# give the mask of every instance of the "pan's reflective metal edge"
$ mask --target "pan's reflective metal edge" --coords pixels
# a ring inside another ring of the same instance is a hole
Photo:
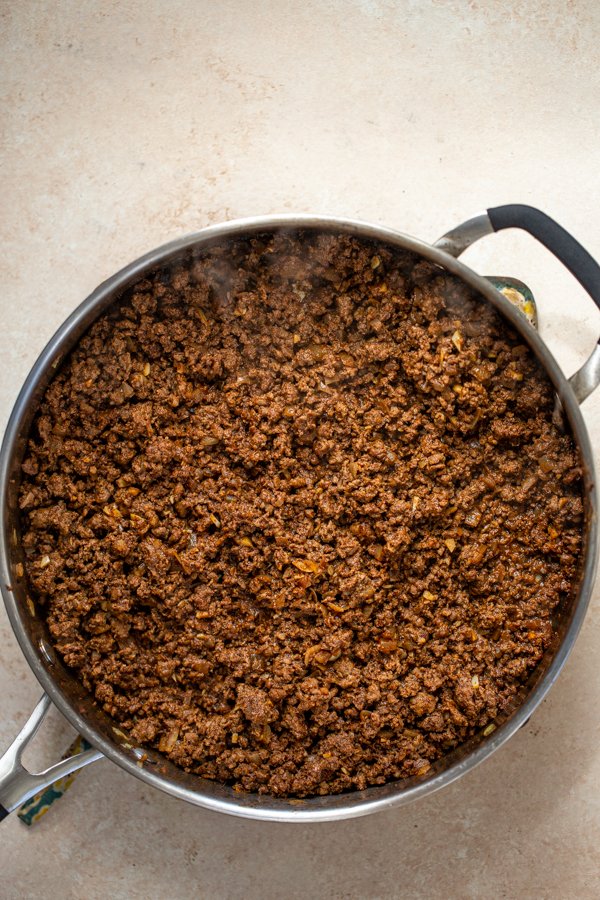
[[[499,749],[529,718],[556,680],[569,655],[584,618],[594,583],[597,559],[597,505],[593,457],[589,439],[573,389],[540,337],[511,305],[490,283],[445,251],[394,230],[358,221],[326,216],[284,215],[238,220],[211,227],[159,247],[129,265],[100,285],[73,313],[56,332],[32,368],[17,399],[6,430],[0,456],[0,496],[2,504],[0,543],[0,587],[12,627],[28,662],[45,691],[75,729],[108,758],[139,779],[178,798],[206,808],[246,818],[284,822],[312,822],[345,819],[412,802],[454,782]],[[452,272],[495,305],[536,354],[556,388],[583,459],[587,520],[581,587],[566,632],[546,672],[509,719],[464,757],[437,774],[353,793],[295,801],[240,794],[196,778],[199,788],[187,786],[138,764],[133,757],[95,728],[73,705],[54,679],[38,647],[31,641],[12,588],[15,561],[11,559],[11,524],[8,498],[11,463],[37,392],[51,370],[55,369],[90,324],[142,273],[193,248],[205,246],[224,238],[242,237],[267,230],[300,228],[349,233],[386,242],[418,254]]]

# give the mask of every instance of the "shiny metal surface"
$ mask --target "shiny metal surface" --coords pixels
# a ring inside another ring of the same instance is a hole
[[[579,403],[581,403],[593,392],[600,382],[600,340],[595,346],[591,354],[581,368],[569,378],[569,382]]]
[[[0,526],[0,587],[15,635],[32,669],[45,691],[73,726],[103,754],[137,778],[176,797],[213,810],[248,818],[276,821],[309,822],[344,819],[411,802],[441,788],[461,777],[501,747],[528,719],[554,683],[571,650],[585,614],[594,581],[597,558],[597,502],[592,451],[575,392],[538,334],[504,296],[486,280],[454,257],[492,228],[486,216],[480,216],[451,231],[435,247],[393,230],[345,219],[291,215],[240,220],[209,228],[160,247],[137,260],[103,283],[75,310],[49,342],[32,369],[18,397],[8,425],[0,455],[0,497],[3,511]],[[22,558],[18,529],[17,500],[20,463],[28,430],[37,402],[56,368],[91,323],[131,284],[155,267],[229,237],[241,237],[267,231],[299,228],[334,233],[347,233],[382,241],[418,254],[456,275],[495,306],[534,352],[555,387],[582,457],[585,494],[585,538],[579,591],[561,618],[555,643],[535,671],[514,708],[508,711],[493,733],[470,742],[435,764],[427,775],[361,791],[300,801],[237,793],[228,787],[183,773],[157,753],[136,748],[93,703],[80,684],[65,669],[46,639],[45,629],[28,604],[25,580],[19,575]]]
[[[54,764],[40,773],[31,773],[24,768],[21,759],[23,752],[39,728],[52,702],[47,695],[43,695],[24,726],[0,760],[0,804],[7,812],[11,812],[33,796],[59,779],[101,758],[103,754],[98,750],[92,749]]]
[[[462,223],[458,226],[445,234],[435,242],[434,247],[435,247],[456,258],[457,258],[470,246],[481,238],[485,236],[493,233],[493,227],[487,213],[482,213]]]

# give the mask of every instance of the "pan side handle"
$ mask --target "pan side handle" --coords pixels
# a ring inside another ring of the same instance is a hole
[[[30,773],[21,762],[22,754],[40,726],[51,704],[50,698],[44,694],[26,723],[12,743],[0,759],[0,821],[25,802],[58,780],[101,758],[101,752],[93,748],[60,761],[39,773]]]
[[[435,243],[436,247],[457,258],[470,246],[482,237],[509,228],[518,228],[528,232],[556,256],[585,289],[596,305],[600,308],[600,267],[590,254],[561,226],[543,212],[525,205],[512,204],[489,209],[485,212],[466,221],[445,234]],[[586,399],[600,383],[600,340],[582,367],[569,378],[569,382],[579,403]]]

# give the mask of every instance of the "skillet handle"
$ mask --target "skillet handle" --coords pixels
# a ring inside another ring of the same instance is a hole
[[[528,232],[554,254],[579,282],[600,309],[600,266],[582,246],[561,226],[543,212],[526,205],[512,204],[488,209],[486,213],[471,219],[444,235],[435,245],[456,258],[469,246],[485,235],[510,228],[518,228]],[[600,383],[600,339],[587,361],[569,380],[576,397],[580,404]]]
[[[26,723],[13,742],[0,759],[0,821],[25,802],[58,780],[101,758],[101,752],[93,748],[72,756],[53,765],[39,773],[31,773],[24,768],[21,759],[24,750],[39,728],[51,704],[50,698],[44,694]]]
[[[526,231],[546,247],[570,271],[600,308],[600,266],[591,256],[565,229],[544,213],[532,207],[518,204],[513,204],[488,209],[487,214],[494,232],[512,228],[518,228]]]

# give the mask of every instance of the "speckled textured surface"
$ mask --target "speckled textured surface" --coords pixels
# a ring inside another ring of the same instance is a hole
[[[170,2],[20,2],[0,9],[3,154],[1,176],[3,266],[0,417],[3,426],[24,376],[53,330],[98,282],[141,253],[171,238],[223,219],[283,210],[333,213],[387,224],[428,240],[489,205],[526,202],[548,211],[600,257],[600,72],[598,65],[600,8],[594,0],[521,3],[516,0],[392,2],[381,0]],[[153,791],[105,761],[88,769],[39,825],[28,831],[14,816],[1,825],[2,897],[97,898],[406,898],[596,898],[600,853],[600,724],[596,700],[600,687],[600,606],[598,590],[572,657],[550,697],[509,745],[460,782],[416,805],[364,819],[313,826],[268,825],[231,819],[193,808]],[[600,316],[570,276],[526,235],[514,232],[491,237],[464,256],[478,271],[514,275],[530,285],[538,301],[542,333],[568,374],[582,362],[597,340]],[[0,746],[7,745],[40,692],[1,613]],[[33,761],[56,758],[72,736],[56,712],[36,740]],[[600,449],[600,396],[592,396],[583,407],[594,445]]]

